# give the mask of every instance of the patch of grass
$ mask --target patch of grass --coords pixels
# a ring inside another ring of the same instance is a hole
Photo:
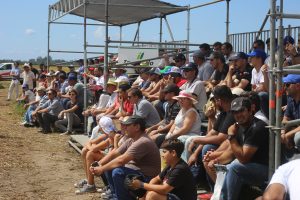
[[[16,102],[17,103],[14,103],[13,107],[14,109],[14,113],[18,116],[23,116],[25,112],[25,111],[24,107],[23,109],[24,103],[20,103]]]
[[[1,82],[0,83],[0,89],[5,89],[5,88]]]

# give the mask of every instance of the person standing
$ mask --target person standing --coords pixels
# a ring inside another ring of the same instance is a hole
[[[12,79],[10,84],[9,89],[7,100],[8,101],[12,100],[11,99],[12,94],[15,89],[16,98],[15,96],[16,100],[17,99],[19,95],[19,87],[20,83],[19,81],[20,77],[20,73],[19,62],[15,62],[13,67],[10,73],[10,76],[12,76]]]
[[[33,90],[34,89],[33,85],[34,87],[34,83],[36,79],[34,73],[31,71],[30,66],[28,63],[25,63],[23,66],[24,71],[22,73],[20,76],[22,79],[23,77],[23,84],[27,84],[28,85],[30,90]]]

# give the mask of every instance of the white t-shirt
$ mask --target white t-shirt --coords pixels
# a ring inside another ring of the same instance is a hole
[[[269,186],[274,183],[278,183],[284,186],[285,190],[285,192],[289,194],[290,198],[290,200],[297,200],[299,199],[299,195],[300,175],[300,159],[296,159],[296,160],[291,161],[279,167],[275,172],[269,184]]]
[[[35,78],[35,76],[33,72],[31,71],[30,70],[27,74],[25,71],[23,73],[22,71],[21,78],[23,78],[23,84],[28,84],[29,88],[29,89],[33,89],[33,81]]]
[[[28,101],[29,103],[35,101],[35,95],[31,90],[27,90],[26,92],[25,90],[25,96],[28,96]]]
[[[257,71],[254,67],[252,70],[251,84],[254,85],[259,86],[259,84],[264,83],[264,77],[262,72],[260,68],[258,72]]]

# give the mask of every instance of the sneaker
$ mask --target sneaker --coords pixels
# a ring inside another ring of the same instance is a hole
[[[32,123],[27,123],[23,125],[26,127],[34,127],[34,124]]]
[[[74,187],[77,188],[81,188],[85,185],[87,184],[87,180],[85,179],[80,180],[77,184],[76,182],[74,185]]]
[[[97,189],[97,192],[100,193],[104,193],[108,191],[109,189],[110,191],[109,186],[105,186],[105,187]]]
[[[28,122],[24,121],[19,124],[25,126],[27,123]]]
[[[81,188],[80,189],[75,191],[75,194],[81,194],[88,193],[92,193],[97,191],[96,188],[96,186],[94,185],[89,185],[87,184],[85,185]]]
[[[102,199],[112,199],[113,197],[113,196],[110,189],[108,189],[108,190],[100,195]]]
[[[59,134],[62,135],[68,135],[72,133],[70,131],[66,131],[66,132]]]

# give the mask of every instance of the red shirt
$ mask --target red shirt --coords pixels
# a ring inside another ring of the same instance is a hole
[[[187,82],[187,80],[182,78],[180,78],[180,81],[175,84],[180,88],[183,84]]]

